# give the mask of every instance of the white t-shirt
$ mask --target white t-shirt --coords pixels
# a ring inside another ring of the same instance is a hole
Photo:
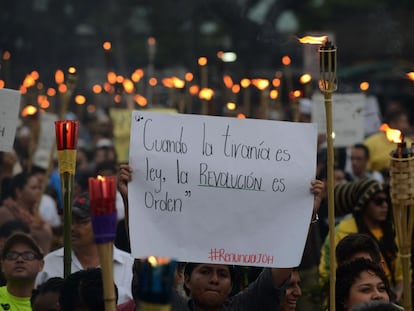
[[[132,299],[131,289],[133,257],[128,253],[120,250],[114,247],[113,257],[114,261],[114,281],[118,289],[118,300],[117,304],[120,304],[129,300]],[[48,254],[44,258],[44,267],[42,271],[38,273],[35,284],[36,287],[52,277],[64,277],[64,266],[63,262],[64,252],[63,247]],[[84,269],[73,251],[72,252],[72,256],[71,273],[73,273]]]
[[[58,213],[57,206],[56,202],[54,200],[51,196],[47,194],[43,194],[40,203],[39,208],[39,212],[41,216],[42,219],[52,227],[59,227],[62,223],[61,219]]]

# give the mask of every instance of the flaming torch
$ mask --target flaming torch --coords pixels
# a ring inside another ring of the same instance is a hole
[[[76,164],[76,153],[78,134],[78,121],[64,120],[62,121],[55,121],[56,145],[58,152],[58,162],[63,199],[64,217],[64,277],[66,278],[71,272],[71,253],[72,249],[71,244],[72,205],[72,197]]]
[[[302,43],[319,44],[320,46],[318,51],[319,55],[319,70],[320,72],[319,87],[324,96],[326,119],[327,153],[327,185],[328,207],[329,233],[330,247],[330,267],[336,267],[335,249],[332,246],[336,243],[334,239],[335,234],[334,230],[335,226],[334,193],[334,154],[333,137],[332,114],[332,93],[337,89],[336,70],[336,61],[337,51],[335,46],[329,41],[327,36],[314,37],[310,36],[306,36],[298,40]],[[330,271],[330,310],[335,311],[335,271]]]
[[[102,273],[103,287],[105,307],[105,311],[116,311],[116,298],[114,285],[113,266],[113,243],[115,238],[117,221],[116,204],[115,206],[116,196],[116,176],[107,176],[105,177],[99,176],[96,178],[88,178],[89,186],[90,204],[95,243],[97,243]]]
[[[412,238],[414,223],[414,214],[412,209],[414,208],[414,157],[411,149],[407,148],[406,143],[400,131],[396,129],[389,128],[387,124],[383,124],[379,129],[385,132],[388,140],[397,144],[396,150],[391,151],[390,158],[390,191],[392,203],[393,216],[395,228],[399,245],[400,254],[403,273],[403,304],[404,310],[412,311],[411,276],[411,254]]]

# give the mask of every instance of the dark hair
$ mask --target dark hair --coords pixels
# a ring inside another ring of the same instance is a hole
[[[335,295],[336,311],[344,311],[344,304],[349,296],[350,289],[355,282],[357,278],[359,278],[362,272],[366,271],[370,271],[372,272],[381,279],[385,286],[385,289],[391,300],[392,294],[389,282],[382,268],[377,264],[369,260],[363,258],[359,258],[341,265],[337,267],[336,274]]]
[[[89,190],[89,186],[88,181],[90,177],[95,177],[89,172],[85,172],[77,170],[75,174],[74,180],[76,185],[77,184],[80,188],[80,191],[81,193],[86,192]]]
[[[62,311],[73,311],[77,308],[87,308],[91,311],[101,311],[105,309],[104,307],[103,284],[101,269],[99,268],[91,268],[93,269],[82,270],[72,273],[66,278],[61,291],[59,301]],[[116,294],[116,302],[118,299],[118,295],[117,288],[114,283]]]
[[[30,233],[30,227],[25,223],[20,220],[15,219],[17,220],[11,220],[6,222],[0,226],[0,237],[7,238],[17,231],[22,232],[28,234]]]
[[[341,240],[338,243],[335,250],[336,254],[337,263],[340,265],[348,261],[353,256],[357,253],[362,252],[368,253],[371,257],[372,261],[378,264],[381,262],[381,252],[378,245],[377,241],[367,234],[359,233],[353,233],[346,236]]]
[[[383,301],[369,301],[355,306],[349,311],[399,311],[404,310],[392,303]]]
[[[101,172],[104,171],[109,170],[113,172],[113,175],[117,175],[116,174],[118,170],[118,165],[116,161],[108,160],[106,160],[97,164],[96,165],[95,170],[95,174],[97,175],[101,175]]]
[[[23,172],[14,176],[11,181],[9,185],[8,194],[9,192],[9,197],[11,197],[16,200],[17,193],[17,189],[22,190],[26,185],[31,177],[35,176],[35,173],[29,173]]]
[[[369,159],[370,158],[370,154],[369,150],[367,146],[361,143],[357,143],[353,145],[354,150],[355,149],[359,149],[363,150],[365,155],[366,159]]]
[[[31,305],[32,306],[37,298],[42,295],[44,295],[51,292],[54,293],[60,293],[64,283],[64,279],[60,277],[52,277],[43,283],[39,285],[36,289],[33,289],[32,294],[30,299]]]

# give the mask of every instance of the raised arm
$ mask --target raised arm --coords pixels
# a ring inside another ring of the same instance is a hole
[[[119,168],[117,182],[117,187],[122,197],[125,209],[125,227],[128,238],[129,240],[129,214],[128,193],[128,184],[132,179],[132,171],[131,167],[127,164],[121,164]]]

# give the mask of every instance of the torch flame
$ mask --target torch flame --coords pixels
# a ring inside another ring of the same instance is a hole
[[[298,39],[300,43],[317,44],[323,44],[328,40],[328,36],[327,37],[326,35],[317,37],[311,36],[306,36]]]
[[[381,125],[379,129],[384,132],[386,133],[386,135],[387,139],[391,142],[397,143],[401,143],[402,141],[402,135],[401,131],[397,129],[393,129],[388,126],[389,125],[385,123]]]
[[[410,80],[414,81],[414,72],[410,72],[406,73],[406,75]]]

